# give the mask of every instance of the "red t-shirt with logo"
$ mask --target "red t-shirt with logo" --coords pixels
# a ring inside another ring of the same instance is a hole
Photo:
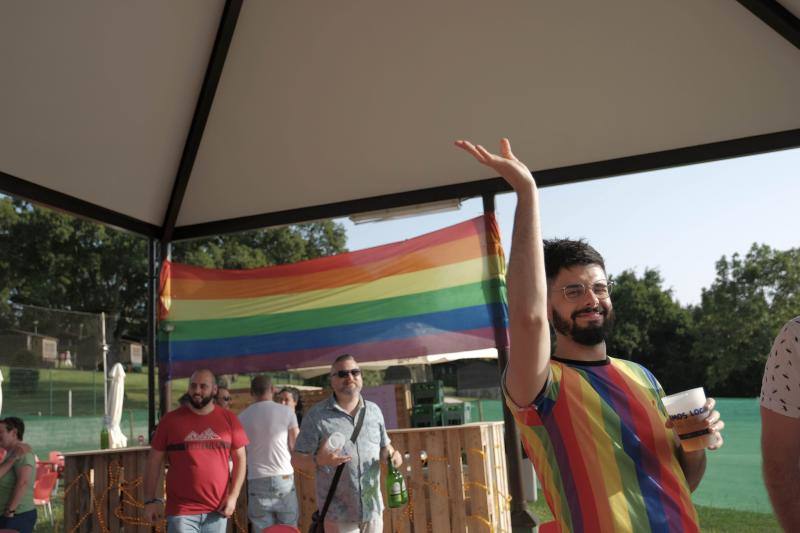
[[[151,443],[153,449],[166,452],[168,462],[166,512],[168,516],[202,514],[218,510],[224,502],[230,477],[229,462],[231,451],[242,447],[249,443],[245,432],[235,414],[228,410],[217,406],[209,414],[201,415],[194,412],[188,407],[184,406],[166,414],[161,420]]]

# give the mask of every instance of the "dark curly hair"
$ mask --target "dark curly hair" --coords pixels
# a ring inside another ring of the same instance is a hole
[[[578,265],[590,265],[595,264],[601,267],[605,271],[604,257],[591,246],[583,240],[557,239],[544,240],[544,255],[546,275],[548,282],[552,282],[558,275],[561,270],[565,268],[569,268]]]

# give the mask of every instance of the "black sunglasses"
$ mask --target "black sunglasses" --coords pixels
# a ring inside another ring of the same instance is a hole
[[[349,375],[352,375],[353,378],[360,376],[362,372],[359,368],[355,368],[348,370],[340,370],[332,373],[331,376],[336,376],[340,378],[345,378]]]

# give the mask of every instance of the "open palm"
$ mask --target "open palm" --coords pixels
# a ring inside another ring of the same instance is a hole
[[[533,184],[534,180],[530,171],[525,164],[520,161],[512,152],[510,142],[506,137],[500,140],[500,154],[494,154],[489,152],[482,145],[474,145],[470,142],[465,140],[459,140],[455,142],[455,145],[469,153],[479,162],[493,169],[500,175],[516,190],[523,186]]]

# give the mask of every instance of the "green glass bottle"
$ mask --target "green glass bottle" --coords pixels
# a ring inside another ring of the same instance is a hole
[[[401,507],[408,502],[408,492],[403,474],[396,468],[392,465],[391,457],[389,457],[387,463],[387,467],[386,488],[388,500],[388,507],[395,508]]]
[[[100,435],[100,449],[109,449],[109,434],[107,428],[108,417],[104,416],[102,429]]]

